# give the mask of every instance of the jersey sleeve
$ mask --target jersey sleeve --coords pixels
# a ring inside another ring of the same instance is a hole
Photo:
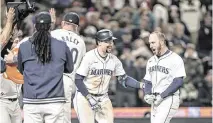
[[[174,75],[175,73],[174,78],[182,77],[186,77],[185,66],[184,68],[184,63],[181,57],[178,57],[178,60],[176,60],[175,65],[174,69],[175,67],[174,71]]]
[[[114,76],[118,76],[126,74],[125,73],[123,66],[120,60],[116,57],[115,60],[116,66],[115,64]]]
[[[149,62],[148,60],[146,67],[146,73],[144,77],[144,80],[149,81],[151,81],[151,76],[149,70]]]
[[[85,43],[82,43],[85,41],[82,41],[80,49],[81,49],[79,54],[80,56],[78,57],[83,58],[84,54],[85,56],[86,51],[86,47]],[[80,61],[81,61],[81,60],[80,59]]]
[[[76,72],[78,74],[83,76],[87,76],[89,71],[89,62],[90,64],[89,60],[90,62],[89,57],[88,55],[85,55],[82,60],[79,67],[78,68]]]
[[[53,30],[52,32],[51,30],[51,35],[52,37],[57,39],[60,40],[61,40],[59,35],[61,34],[59,32],[58,30]],[[56,34],[58,33],[59,33],[60,34]]]

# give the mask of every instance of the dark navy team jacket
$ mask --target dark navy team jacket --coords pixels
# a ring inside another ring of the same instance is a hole
[[[70,51],[65,42],[60,41],[54,38],[51,38],[51,50],[52,58],[50,62],[48,63],[43,64],[39,61],[37,56],[35,52],[34,46],[30,40],[27,41],[21,44],[19,48],[18,57],[18,67],[19,71],[23,74],[24,78],[24,83],[23,87],[24,91],[23,99],[23,103],[28,104],[35,104],[50,103],[65,102],[64,90],[63,83],[63,73],[71,73],[73,70],[73,60],[72,55]]]

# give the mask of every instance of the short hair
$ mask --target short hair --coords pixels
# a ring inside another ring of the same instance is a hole
[[[169,43],[167,39],[166,38],[165,34],[161,32],[157,31],[155,31],[150,34],[156,34],[160,41],[161,39],[165,44],[168,48],[169,44]]]
[[[162,33],[158,31],[155,31],[150,34],[156,34],[160,40],[165,41],[166,39],[165,35]]]

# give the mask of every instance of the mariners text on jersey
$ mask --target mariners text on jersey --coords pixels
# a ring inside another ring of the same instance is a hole
[[[62,40],[66,42],[67,41],[74,43],[76,45],[78,45],[79,41],[75,38],[74,38],[71,36],[62,36],[62,38],[61,36]]]
[[[148,68],[150,69],[148,69],[150,73],[154,71],[158,71],[166,74],[169,74],[169,68],[163,67],[164,66],[155,65],[150,67]]]
[[[92,69],[90,73],[90,75],[107,75],[112,76],[113,72],[112,70],[106,69]]]

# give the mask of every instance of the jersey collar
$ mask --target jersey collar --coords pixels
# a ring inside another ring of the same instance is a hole
[[[171,50],[167,50],[162,56],[158,57],[155,55],[155,59],[160,59],[158,60],[163,59],[168,56],[172,54],[172,51]]]
[[[99,55],[97,47],[95,50],[95,54],[98,59],[102,62],[104,63],[108,61],[109,59],[109,55],[111,54],[108,54],[105,60]]]

